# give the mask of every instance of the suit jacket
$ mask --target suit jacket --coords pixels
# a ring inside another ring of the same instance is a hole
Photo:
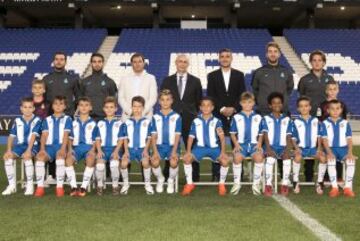
[[[163,81],[160,89],[169,89],[173,95],[174,101],[172,109],[181,115],[183,120],[183,130],[186,132],[182,134],[187,135],[192,121],[198,114],[199,108],[199,103],[202,97],[202,88],[201,84],[200,79],[188,73],[187,75],[187,79],[183,97],[180,101],[177,83],[177,76],[176,74],[166,77]]]
[[[207,85],[207,95],[213,98],[215,102],[215,106],[214,115],[221,119],[223,123],[225,131],[229,130],[230,121],[219,112],[222,107],[234,107],[238,113],[241,109],[239,102],[240,95],[246,91],[245,81],[243,73],[235,69],[231,69],[230,78],[229,83],[228,90],[226,90],[225,84],[221,69],[218,69],[208,74]]]
[[[144,98],[145,100],[144,115],[149,118],[151,118],[153,113],[153,108],[156,103],[157,99],[157,85],[156,81],[155,76],[148,73],[145,70],[141,75],[140,89],[138,90],[138,94]],[[132,110],[131,109],[131,103],[132,99],[135,95],[135,89],[134,85],[132,81],[135,75],[132,71],[131,73],[127,75],[120,79],[118,86],[118,100],[119,104],[122,109],[123,113],[122,115],[124,120],[128,118],[131,114]]]

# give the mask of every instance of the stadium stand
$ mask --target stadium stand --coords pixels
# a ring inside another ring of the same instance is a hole
[[[75,74],[82,75],[88,64],[92,52],[96,51],[107,34],[105,29],[78,30],[70,29],[0,29],[0,89],[1,97],[0,114],[19,114],[18,103],[20,98],[31,93],[30,88],[32,79],[36,76],[40,77],[51,71],[51,62],[55,51],[63,51],[67,53],[68,57],[67,69],[74,72]]]
[[[284,35],[292,45],[297,53],[307,65],[308,63],[309,54],[315,49],[320,49],[324,51],[327,57],[327,63],[326,70],[333,75],[336,80],[340,82],[340,97],[348,106],[349,110],[352,115],[360,115],[360,102],[358,101],[360,97],[360,93],[358,89],[360,82],[360,47],[358,43],[360,42],[360,30],[342,30],[328,29],[324,30],[316,29],[288,29],[284,31]]]

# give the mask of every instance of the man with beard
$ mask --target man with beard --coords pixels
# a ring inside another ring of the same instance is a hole
[[[252,83],[253,92],[255,96],[257,104],[257,111],[262,115],[270,114],[270,110],[267,101],[267,99],[270,93],[277,92],[283,94],[284,98],[284,108],[283,113],[289,114],[288,101],[293,89],[294,85],[293,76],[290,70],[283,66],[279,64],[279,60],[281,55],[280,48],[278,44],[274,42],[269,42],[266,47],[266,52],[267,64],[261,67],[255,71],[253,75]]]
[[[68,73],[65,69],[67,58],[66,54],[63,52],[57,52],[54,54],[53,67],[54,67],[53,72],[49,73],[48,75],[44,76],[43,80],[45,84],[46,90],[45,94],[46,100],[51,104],[55,96],[61,95],[66,97],[68,105],[67,109],[65,110],[65,114],[70,115],[68,116],[73,116],[75,109],[75,105],[76,101],[79,96],[79,76]]]
[[[117,91],[117,87],[114,81],[110,78],[103,72],[104,62],[104,58],[102,54],[98,53],[93,53],[90,60],[92,69],[92,74],[81,81],[80,82],[80,90],[81,96],[86,96],[90,98],[93,108],[91,113],[91,117],[95,120],[104,119],[105,115],[103,111],[103,104],[106,97],[111,96],[116,97]]]
[[[208,96],[212,97],[215,103],[214,115],[219,118],[222,122],[224,131],[227,136],[229,136],[229,131],[231,119],[235,113],[240,111],[241,108],[239,102],[240,97],[242,93],[246,91],[246,88],[244,78],[244,74],[237,70],[232,68],[231,65],[233,59],[231,50],[226,48],[219,51],[219,60],[220,68],[208,74],[207,93]],[[218,180],[220,175],[219,171],[220,167],[219,163],[213,162],[213,179]]]
[[[58,51],[54,54],[53,65],[53,71],[47,75],[42,78],[45,84],[45,96],[46,102],[51,103],[55,97],[60,95],[66,97],[67,107],[65,111],[65,115],[73,116],[75,111],[75,105],[76,101],[79,96],[79,76],[72,74],[68,73],[65,69],[67,58],[66,53]],[[56,175],[55,168],[55,162],[49,162],[49,174],[44,184],[47,185],[52,182],[53,182]]]

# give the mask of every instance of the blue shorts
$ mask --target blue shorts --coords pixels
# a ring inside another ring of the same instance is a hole
[[[157,145],[157,147],[160,157],[161,160],[170,160],[173,147],[174,146],[166,145]],[[178,155],[180,154],[180,149],[179,147],[177,151]]]
[[[305,158],[314,158],[316,156],[317,152],[317,148],[300,148],[302,153],[302,157]]]
[[[102,159],[103,160],[107,162],[109,162],[112,158],[112,154],[115,148],[116,147],[102,147],[102,152],[103,150],[104,155]],[[121,153],[119,151],[119,157],[121,157]]]
[[[341,162],[341,161],[345,160],[346,157],[348,153],[348,148],[346,147],[331,147],[332,152],[335,157],[337,162]]]
[[[221,151],[219,147],[214,148],[204,147],[194,146],[193,150],[192,148],[192,153],[196,161],[199,162],[205,157],[210,157],[213,162],[217,162],[220,155]]]
[[[130,155],[129,160],[132,161],[141,162],[142,158],[143,158],[142,155],[144,149],[142,148],[129,148],[129,157]]]
[[[254,153],[256,153],[257,152],[256,147],[258,145],[249,143],[243,143],[245,144],[240,144],[240,145],[242,149],[240,152],[240,153],[244,158],[247,157],[252,157]]]
[[[60,144],[56,145],[51,145],[51,146],[49,145],[45,147],[45,150],[48,155],[50,159],[49,161],[51,162],[55,160],[56,160],[56,155],[59,150],[60,150],[61,146]]]
[[[90,145],[78,145],[80,146],[76,146],[73,148],[73,152],[72,152],[76,162],[86,159],[89,151],[91,150],[92,146]]]
[[[26,144],[19,144],[14,146],[12,151],[17,157],[21,157],[24,152],[25,152],[28,147],[28,145]],[[39,151],[39,145],[34,145],[32,148],[32,155],[36,155]]]

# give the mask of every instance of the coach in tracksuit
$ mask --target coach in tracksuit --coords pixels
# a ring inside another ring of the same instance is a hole
[[[103,72],[104,60],[103,54],[95,53],[91,56],[91,60],[92,74],[85,78],[80,81],[80,92],[81,96],[85,96],[89,97],[92,103],[92,108],[91,117],[97,121],[105,117],[103,110],[103,103],[106,97],[111,96],[116,97],[117,93],[117,87],[114,81],[110,78]]]
[[[54,68],[53,72],[43,77],[43,80],[45,84],[46,91],[45,96],[46,100],[50,103],[52,102],[55,96],[61,95],[66,97],[67,101],[67,108],[64,112],[68,115],[73,116],[75,109],[75,103],[79,95],[79,77],[80,76],[68,73],[65,69],[67,58],[66,54],[62,52],[56,52],[54,56],[53,64]],[[51,107],[49,112],[52,113]]]
[[[261,115],[265,115],[270,113],[270,111],[267,100],[268,96],[273,92],[281,92],[284,96],[284,108],[283,112],[289,114],[288,99],[292,92],[294,85],[293,76],[290,70],[283,66],[279,64],[279,59],[281,55],[280,48],[277,43],[273,42],[269,42],[266,48],[266,55],[268,63],[262,67],[256,70],[253,75],[252,83],[253,92],[255,96],[257,105],[257,110]]]

